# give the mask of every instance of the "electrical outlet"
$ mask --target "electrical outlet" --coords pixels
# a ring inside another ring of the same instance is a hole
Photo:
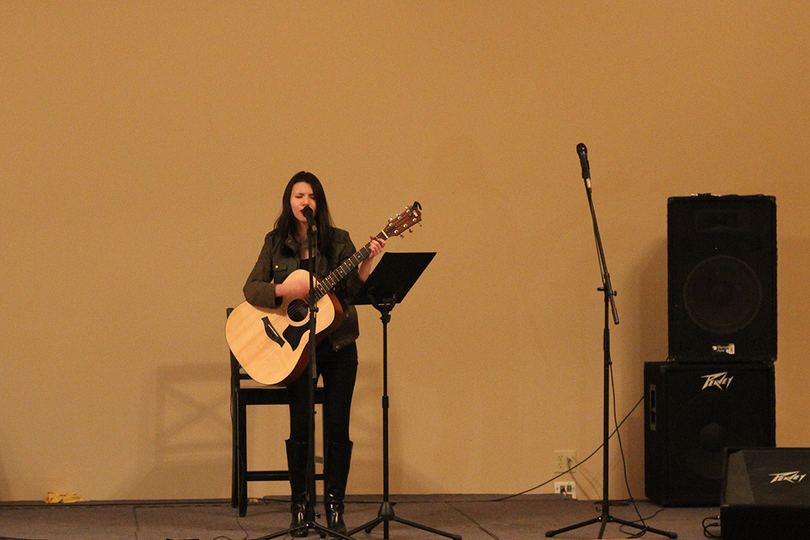
[[[567,471],[576,465],[576,451],[570,450],[563,451],[559,450],[555,451],[554,472],[565,472]]]
[[[577,499],[576,487],[576,483],[573,481],[564,481],[562,482],[554,482],[554,492],[565,495],[566,498]]]

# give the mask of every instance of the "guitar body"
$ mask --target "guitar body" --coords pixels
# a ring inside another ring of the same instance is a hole
[[[308,364],[310,339],[308,299],[285,299],[282,305],[277,308],[256,307],[246,302],[241,303],[229,315],[226,325],[226,339],[232,352],[249,376],[260,383],[269,385],[290,384],[304,371]],[[329,293],[317,300],[316,333],[316,343],[339,327],[343,317],[342,307],[333,293]],[[306,270],[296,270],[288,276],[287,280],[310,280]]]

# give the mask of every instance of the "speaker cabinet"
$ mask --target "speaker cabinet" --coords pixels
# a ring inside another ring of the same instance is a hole
[[[727,447],[771,447],[775,445],[775,397],[773,363],[710,363],[646,362],[645,367],[645,477],[646,495],[651,500],[665,506],[719,506],[724,452]]]
[[[773,538],[786,539],[808,538],[810,530],[810,448],[748,448],[744,449],[729,449],[726,453],[724,468],[724,480],[721,497],[721,531],[723,540],[757,540]]]
[[[678,361],[693,362],[736,361],[775,361],[777,354],[776,231],[776,203],[774,197],[761,195],[745,196],[732,195],[724,196],[699,195],[688,197],[672,197],[668,199],[668,295],[669,357]]]

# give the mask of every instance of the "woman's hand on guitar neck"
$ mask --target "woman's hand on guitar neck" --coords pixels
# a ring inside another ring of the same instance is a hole
[[[362,261],[358,267],[358,272],[361,280],[366,281],[371,273],[372,267],[372,260],[384,250],[386,241],[383,239],[371,236],[371,242],[368,244],[371,250],[371,254],[366,259]]]

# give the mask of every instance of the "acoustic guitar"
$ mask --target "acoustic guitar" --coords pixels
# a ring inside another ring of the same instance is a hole
[[[274,308],[257,307],[245,302],[238,305],[229,315],[226,325],[226,340],[233,354],[250,377],[265,385],[291,384],[308,366],[310,334],[309,321],[309,298],[285,298],[281,306]],[[343,316],[341,305],[332,291],[334,287],[371,254],[371,240],[322,280],[318,280],[311,292],[314,296],[317,312],[315,324],[316,344],[340,326]],[[421,221],[421,207],[417,201],[390,220],[387,225],[375,238],[386,240],[403,234]],[[308,271],[299,269],[292,272],[285,280],[298,280],[309,281]]]

